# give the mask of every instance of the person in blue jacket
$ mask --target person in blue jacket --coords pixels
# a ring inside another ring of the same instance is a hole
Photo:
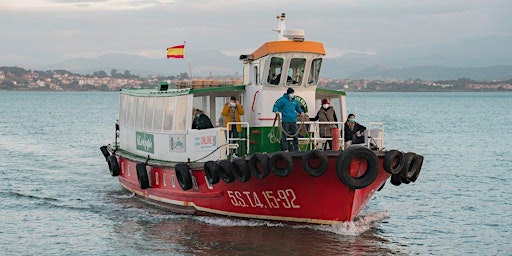
[[[277,113],[280,112],[282,116],[281,124],[282,123],[283,132],[280,143],[281,149],[283,151],[297,151],[298,149],[297,126],[296,122],[297,116],[297,112],[303,115],[303,111],[299,102],[295,99],[294,90],[293,88],[288,88],[287,93],[277,100],[273,107],[273,112]],[[286,133],[293,136],[293,148],[289,149],[289,144],[287,140],[287,137]]]

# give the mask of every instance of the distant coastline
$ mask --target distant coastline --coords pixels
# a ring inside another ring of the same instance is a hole
[[[98,71],[88,75],[75,74],[65,70],[34,71],[18,67],[0,67],[0,91],[116,91],[127,88],[153,88],[158,86],[159,82],[164,81],[168,82],[173,89],[179,81],[191,79],[186,72],[170,76],[155,76],[143,78],[137,75],[133,75],[127,70],[121,73],[114,69],[108,74],[104,71]],[[512,91],[512,80],[487,82],[477,81],[466,78],[460,78],[456,80],[438,81],[424,81],[420,79],[396,80],[391,79],[385,80],[376,80],[360,79],[356,80],[321,78],[318,86],[333,89],[341,89],[348,92],[453,92]],[[221,76],[223,77],[202,77],[193,79],[234,80],[240,80],[240,77]]]

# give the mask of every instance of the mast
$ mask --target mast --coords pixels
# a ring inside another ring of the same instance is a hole
[[[285,13],[281,13],[281,15],[277,15],[276,17],[278,20],[278,27],[277,29],[273,29],[273,31],[275,31],[279,33],[278,38],[279,41],[286,41],[287,39],[284,35],[284,31],[286,30],[285,17],[286,16]]]

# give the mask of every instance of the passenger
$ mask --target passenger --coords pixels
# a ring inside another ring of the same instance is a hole
[[[212,128],[214,127],[211,122],[210,118],[205,114],[203,113],[205,112],[199,109],[194,109],[194,119],[192,125],[192,129],[205,129]]]
[[[272,84],[276,85],[279,84],[281,76],[281,73],[278,74],[278,75],[271,80],[271,84]],[[293,79],[289,76],[287,76],[287,82],[289,83],[293,83]]]
[[[221,113],[224,118],[224,127],[226,127],[229,122],[241,122],[241,120],[240,116],[244,114],[244,110],[242,106],[236,99],[236,97],[232,96],[231,95],[229,102],[225,104],[225,105]],[[239,134],[242,130],[242,128],[241,124],[232,124],[228,127],[229,133],[229,137],[232,138],[239,138]],[[236,142],[236,140],[234,140],[230,142]]]
[[[282,116],[281,124],[283,129],[280,144],[282,151],[297,151],[298,149],[297,126],[296,122],[297,116],[297,112],[304,116],[304,113],[300,106],[300,104],[295,98],[294,89],[288,88],[286,93],[280,98],[276,102],[273,107],[273,112],[277,113],[280,112]],[[293,137],[293,148],[290,149],[286,133]]]
[[[329,105],[328,99],[322,99],[322,106],[317,113],[315,117],[311,119],[311,121],[330,122],[336,122],[338,121],[333,107]],[[332,128],[338,128],[337,124],[319,124],[319,134],[321,138],[332,138]],[[327,147],[329,144],[329,149],[333,150],[332,146],[332,140],[327,140],[327,143],[324,144],[324,151]],[[334,149],[335,151],[339,149]]]
[[[353,114],[349,114],[347,119],[344,125],[344,131],[345,139],[344,137],[345,144],[345,148],[346,148],[353,144],[357,144],[364,143],[364,137],[363,133],[366,129],[366,127],[360,124],[355,121],[355,115]]]

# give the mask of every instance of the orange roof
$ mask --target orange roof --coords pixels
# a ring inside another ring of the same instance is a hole
[[[260,58],[269,54],[275,53],[296,52],[301,52],[316,53],[320,54],[325,55],[325,50],[322,43],[310,41],[304,41],[300,42],[294,41],[271,41],[273,42],[268,42],[261,46],[260,48],[253,52],[253,58],[256,59]]]

